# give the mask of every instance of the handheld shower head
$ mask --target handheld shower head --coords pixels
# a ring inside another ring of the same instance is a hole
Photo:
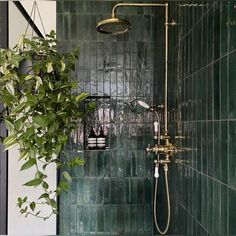
[[[111,17],[113,18],[106,19],[101,21],[97,23],[97,27],[96,28],[98,32],[102,33],[115,35],[124,33],[128,31],[131,27],[131,26],[130,22],[124,19],[120,19],[116,17]]]
[[[137,100],[137,103],[141,106],[147,109],[150,109],[151,108],[150,105],[149,105],[143,101],[141,100]]]
[[[141,106],[142,107],[147,109],[154,110],[152,107],[145,102],[141,100],[137,99],[134,99],[129,102],[132,106],[134,102],[135,102]]]

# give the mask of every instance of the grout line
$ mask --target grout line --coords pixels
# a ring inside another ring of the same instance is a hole
[[[198,120],[186,121],[188,120],[184,121],[180,121],[180,123],[185,123],[183,124],[188,123],[193,123],[191,124],[198,123],[202,123],[207,122],[205,123],[210,122],[235,122],[236,120],[236,118],[232,118],[228,119],[223,119],[209,120]]]
[[[194,220],[208,233],[206,234],[209,234],[208,230],[201,224],[202,223],[198,221],[194,216],[183,204],[179,203],[178,204],[190,215],[191,215]]]
[[[189,34],[190,34],[195,26],[208,14],[213,7],[213,4],[206,12],[205,14],[201,16],[189,30],[185,35],[184,34],[182,38],[177,44],[177,45],[182,43],[182,42],[188,35]]]
[[[191,169],[197,173],[198,173],[213,180],[214,181],[218,182],[218,183],[227,187],[235,191],[236,191],[236,188],[232,187],[233,186],[228,185],[221,181],[217,179],[202,172],[192,167],[182,163],[179,164],[187,168]]]

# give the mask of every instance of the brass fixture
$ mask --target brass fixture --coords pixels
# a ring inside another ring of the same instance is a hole
[[[152,152],[156,155],[163,154],[170,156],[171,156],[175,155],[178,151],[178,150],[172,143],[168,142],[169,143],[161,144],[156,144],[152,147],[147,147],[146,150],[148,152]]]
[[[111,17],[113,18],[106,19],[102,21],[100,21],[97,25],[97,30],[102,33],[109,34],[113,34],[113,35],[117,34],[121,34],[127,32],[131,27],[130,22],[124,19],[122,19],[115,17]]]
[[[176,159],[175,158],[175,163],[178,164],[188,164],[190,162],[188,160]]]
[[[165,20],[164,24],[165,28],[165,61],[164,72],[165,76],[164,89],[164,104],[159,108],[164,108],[164,124],[163,135],[160,135],[160,122],[159,115],[156,109],[150,107],[150,106],[139,100],[136,101],[142,106],[156,113],[157,120],[154,124],[154,139],[158,143],[149,149],[147,147],[147,151],[157,153],[157,162],[155,167],[158,171],[159,164],[163,164],[165,175],[165,181],[167,201],[167,222],[164,230],[160,230],[157,220],[156,206],[158,178],[159,174],[155,175],[156,181],[155,185],[154,202],[154,218],[155,224],[157,229],[160,234],[166,234],[168,230],[170,222],[170,200],[168,182],[168,164],[170,163],[169,156],[174,155],[177,150],[175,146],[169,142],[170,137],[168,135],[168,109],[167,111],[168,103],[168,30],[169,26],[173,26],[177,24],[173,21],[168,23],[168,3],[119,3],[114,6],[112,10],[111,18],[106,20],[100,21],[97,25],[97,30],[102,33],[113,34],[119,34],[127,32],[131,27],[129,23],[125,20],[117,18],[115,12],[118,7],[123,6],[151,7],[164,7],[165,11]],[[159,154],[165,154],[165,159],[159,160]],[[160,143],[161,139],[164,144]]]

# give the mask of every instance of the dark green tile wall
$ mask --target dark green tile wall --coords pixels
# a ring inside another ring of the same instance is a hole
[[[190,162],[174,165],[172,171],[177,174],[171,177],[172,185],[173,215],[173,232],[191,235],[202,234],[210,234],[231,235],[236,233],[236,178],[235,174],[236,160],[235,154],[236,150],[235,140],[236,136],[236,67],[236,29],[235,25],[236,15],[236,1],[228,1],[204,2],[198,1],[195,6],[181,5],[181,1],[173,3],[175,19],[182,24],[175,31],[175,55],[179,55],[175,68],[178,90],[176,94],[178,109],[181,113],[181,120],[178,124],[186,137],[182,142],[182,146],[192,147],[192,151],[177,156]]]
[[[97,112],[96,122],[89,120],[94,125],[103,125],[107,138],[107,144],[111,149],[103,151],[84,151],[81,155],[86,161],[85,165],[76,169],[71,173],[74,179],[70,192],[60,196],[59,233],[63,235],[76,234],[100,234],[105,235],[128,234],[152,234],[153,230],[152,216],[153,166],[153,155],[148,156],[144,150],[148,143],[152,141],[152,126],[153,114],[141,109],[133,109],[127,102],[135,98],[141,99],[153,105],[153,92],[154,80],[159,80],[163,72],[157,73],[156,58],[155,51],[161,47],[162,41],[155,31],[157,19],[153,10],[149,8],[141,8],[119,9],[119,15],[126,17],[132,22],[133,28],[130,32],[124,35],[116,36],[105,35],[96,32],[96,22],[109,16],[113,5],[117,2],[107,1],[57,1],[57,32],[60,50],[67,50],[78,44],[81,50],[80,57],[74,77],[78,82],[78,92],[86,91],[95,96],[111,96],[110,103],[105,113],[106,119],[101,121]],[[83,146],[83,124],[72,135],[73,142],[78,146]],[[76,152],[73,148],[68,148],[67,153]],[[154,87],[160,86],[157,82]]]

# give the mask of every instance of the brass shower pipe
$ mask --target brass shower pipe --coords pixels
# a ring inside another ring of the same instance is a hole
[[[165,136],[168,140],[168,113],[167,109],[168,105],[168,27],[169,25],[173,25],[176,23],[169,23],[168,20],[168,3],[124,3],[117,3],[112,9],[112,15],[111,13],[112,18],[115,18],[116,14],[116,10],[118,7],[127,6],[149,7],[165,7],[165,72],[164,99],[164,132],[163,136]]]

